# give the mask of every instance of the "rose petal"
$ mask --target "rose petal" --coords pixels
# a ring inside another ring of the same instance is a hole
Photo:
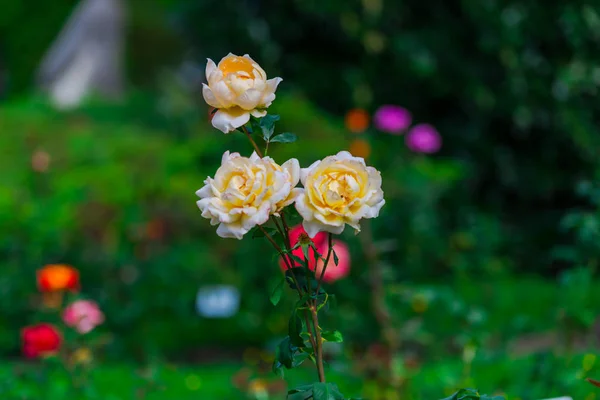
[[[250,117],[250,113],[246,111],[239,108],[232,108],[228,109],[220,109],[215,113],[211,122],[214,127],[218,129],[224,133],[229,133],[244,125],[249,121]]]

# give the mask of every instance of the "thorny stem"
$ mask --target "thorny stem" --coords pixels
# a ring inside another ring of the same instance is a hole
[[[316,293],[318,295],[325,273],[326,269],[329,263],[331,255],[333,251],[332,237],[333,237],[332,233],[328,233],[328,253],[325,259],[323,268],[321,272],[320,276],[318,280],[318,284]]]
[[[285,235],[285,238],[289,247],[291,248],[291,244],[289,236],[289,227],[285,218],[285,216],[283,212],[281,214],[281,219]]]
[[[253,146],[258,156],[262,158],[263,156],[262,152],[261,151],[254,140],[252,139],[251,134],[250,134],[245,126],[242,126],[242,129],[246,135]]]
[[[316,360],[316,367],[320,382],[326,382],[325,376],[323,354],[323,340],[319,326],[317,304],[318,298],[313,301],[308,300],[313,329],[311,333],[311,325],[309,322],[307,313],[305,313],[305,320],[309,334],[309,338]],[[273,219],[276,227],[284,236],[287,253],[291,252],[291,245],[288,232],[288,226],[282,213],[281,218],[283,228],[280,227],[275,218]],[[333,249],[332,242],[332,235],[330,232],[329,237],[329,250],[324,265],[323,270],[318,281],[317,288],[317,298],[322,283],[323,277]],[[259,225],[260,229],[278,252],[283,256],[284,253],[274,240],[263,227]],[[302,293],[294,274],[291,274],[301,299]],[[288,268],[292,268],[293,264],[290,257],[284,257]],[[308,279],[308,286],[309,293],[311,292],[310,283],[310,279]]]
[[[285,257],[283,252],[272,237],[268,233],[260,224],[259,227],[265,236],[270,242],[276,250],[283,258],[286,264],[287,269],[291,269],[293,264],[290,257]],[[314,353],[318,352],[317,351],[317,345],[315,341],[314,335],[310,331],[310,324],[308,316],[308,312],[305,312],[304,315],[306,325],[309,330],[309,340]],[[299,297],[302,298],[302,292],[297,280],[293,272],[291,275],[298,293]],[[281,229],[275,218],[273,218],[275,225],[282,235]],[[287,249],[289,253],[291,250],[288,239],[287,244]],[[286,237],[287,235],[283,236]]]
[[[284,244],[286,248],[288,251],[286,255],[288,267],[291,267],[296,264],[294,263],[292,258],[291,257],[291,245],[289,240],[289,236],[284,222],[283,224],[283,228],[282,225],[281,227],[276,217],[272,215],[272,220],[274,223],[277,229],[284,239]],[[281,213],[282,219],[283,217],[283,213]]]
[[[316,306],[313,303],[310,308],[313,324],[316,335],[317,348],[316,349],[316,365],[320,383],[321,382],[326,382],[325,377],[323,361],[323,350],[322,352],[323,341],[320,330],[318,319],[318,314]]]
[[[323,361],[323,341],[319,325],[318,316],[318,298],[324,275],[326,269],[330,259],[333,247],[332,246],[332,234],[329,232],[328,239],[329,249],[324,264],[323,269],[318,280],[318,282],[315,294],[316,297],[309,306],[310,308],[317,344],[316,353],[316,365],[320,383],[321,382],[326,382]],[[308,260],[306,260],[307,264]]]

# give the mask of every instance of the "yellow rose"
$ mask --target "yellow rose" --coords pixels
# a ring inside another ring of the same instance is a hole
[[[360,232],[359,221],[363,218],[373,218],[377,217],[381,208],[385,203],[383,196],[381,174],[375,168],[366,166],[364,159],[352,156],[348,151],[341,151],[336,155],[327,157],[321,161],[317,161],[307,168],[302,168],[300,176],[304,189],[296,198],[296,207],[299,213],[304,218],[303,227],[311,238],[321,231],[341,234],[347,224]]]
[[[265,109],[269,107],[275,98],[275,94],[278,84],[283,80],[279,77],[267,80],[266,72],[254,61],[247,54],[241,57],[230,53],[216,65],[212,60],[208,59],[206,70],[206,77],[209,84],[203,84],[203,97],[209,105],[218,109],[212,119],[212,125],[223,132],[228,133],[247,123],[251,115],[258,118],[266,115]]]
[[[292,203],[296,196],[300,193],[300,189],[294,189],[299,180],[300,168],[297,159],[292,159],[280,166],[269,157],[260,158],[255,152],[250,158],[226,151],[222,158],[222,162],[213,179],[209,177],[205,180],[205,186],[196,192],[200,199],[197,204],[202,212],[202,216],[211,220],[211,225],[219,225],[216,232],[220,237],[242,239],[243,235],[256,226],[264,224],[268,220],[270,215],[277,213],[285,206]]]

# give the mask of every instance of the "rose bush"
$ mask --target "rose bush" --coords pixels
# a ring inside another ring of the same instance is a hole
[[[328,304],[329,295],[321,284],[344,277],[349,271],[349,251],[344,243],[333,239],[333,233],[340,234],[347,223],[360,232],[359,222],[363,218],[375,218],[384,204],[381,175],[375,168],[367,166],[364,160],[345,151],[316,162],[308,168],[300,170],[298,161],[292,158],[280,166],[271,158],[264,155],[252,136],[261,132],[265,145],[265,155],[271,142],[288,143],[298,139],[293,133],[275,133],[275,123],[280,116],[269,115],[256,107],[269,105],[275,97],[273,93],[261,93],[267,75],[248,57],[240,58],[230,54],[216,66],[210,60],[207,69],[208,85],[204,85],[204,97],[209,105],[219,109],[212,119],[212,125],[226,133],[241,126],[255,150],[250,158],[226,151],[214,179],[209,177],[204,181],[205,186],[196,192],[200,199],[197,204],[204,218],[210,219],[211,225],[219,225],[216,232],[220,237],[240,239],[253,228],[268,240],[277,252],[285,272],[285,278],[271,294],[271,303],[278,304],[284,283],[297,292],[299,299],[290,319],[288,335],[278,346],[273,368],[277,372],[296,367],[308,359],[315,362],[319,382],[288,390],[288,398],[327,400],[344,398],[335,384],[326,382],[323,352],[324,341],[343,342],[342,334],[335,330],[324,331],[319,322],[319,311]],[[286,207],[294,203],[299,214],[303,219],[302,228],[289,229],[286,217]],[[294,188],[301,179],[304,189]],[[273,92],[280,79],[272,81]],[[263,227],[270,221],[274,227]],[[335,266],[328,269],[331,260]]]

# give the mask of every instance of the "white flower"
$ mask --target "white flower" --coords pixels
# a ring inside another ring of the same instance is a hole
[[[222,162],[213,179],[209,177],[205,180],[205,186],[195,193],[201,198],[197,203],[204,217],[210,219],[211,225],[219,225],[217,233],[220,237],[242,239],[243,235],[256,226],[264,224],[268,220],[270,215],[277,213],[285,206],[291,204],[299,193],[301,189],[293,189],[298,184],[300,172],[299,164],[296,159],[292,159],[280,166],[269,157],[261,158],[255,153],[249,158],[227,151],[222,158]]]
[[[212,118],[212,125],[223,132],[228,133],[247,123],[251,115],[258,118],[266,116],[266,110],[271,104],[275,98],[275,94],[278,84],[283,80],[279,77],[267,80],[266,72],[253,60],[247,54],[241,57],[230,53],[220,61],[218,66],[209,58],[206,67],[206,77],[209,84],[203,84],[203,97],[209,105],[218,109]]]
[[[296,207],[299,213],[304,218],[303,227],[311,238],[321,231],[341,234],[347,223],[358,232],[360,228],[359,221],[363,218],[373,218],[377,217],[381,208],[385,203],[383,196],[381,174],[375,168],[366,166],[364,159],[352,156],[348,151],[341,151],[336,155],[327,157],[321,161],[317,161],[307,168],[301,169],[301,179],[304,189],[296,199]]]

